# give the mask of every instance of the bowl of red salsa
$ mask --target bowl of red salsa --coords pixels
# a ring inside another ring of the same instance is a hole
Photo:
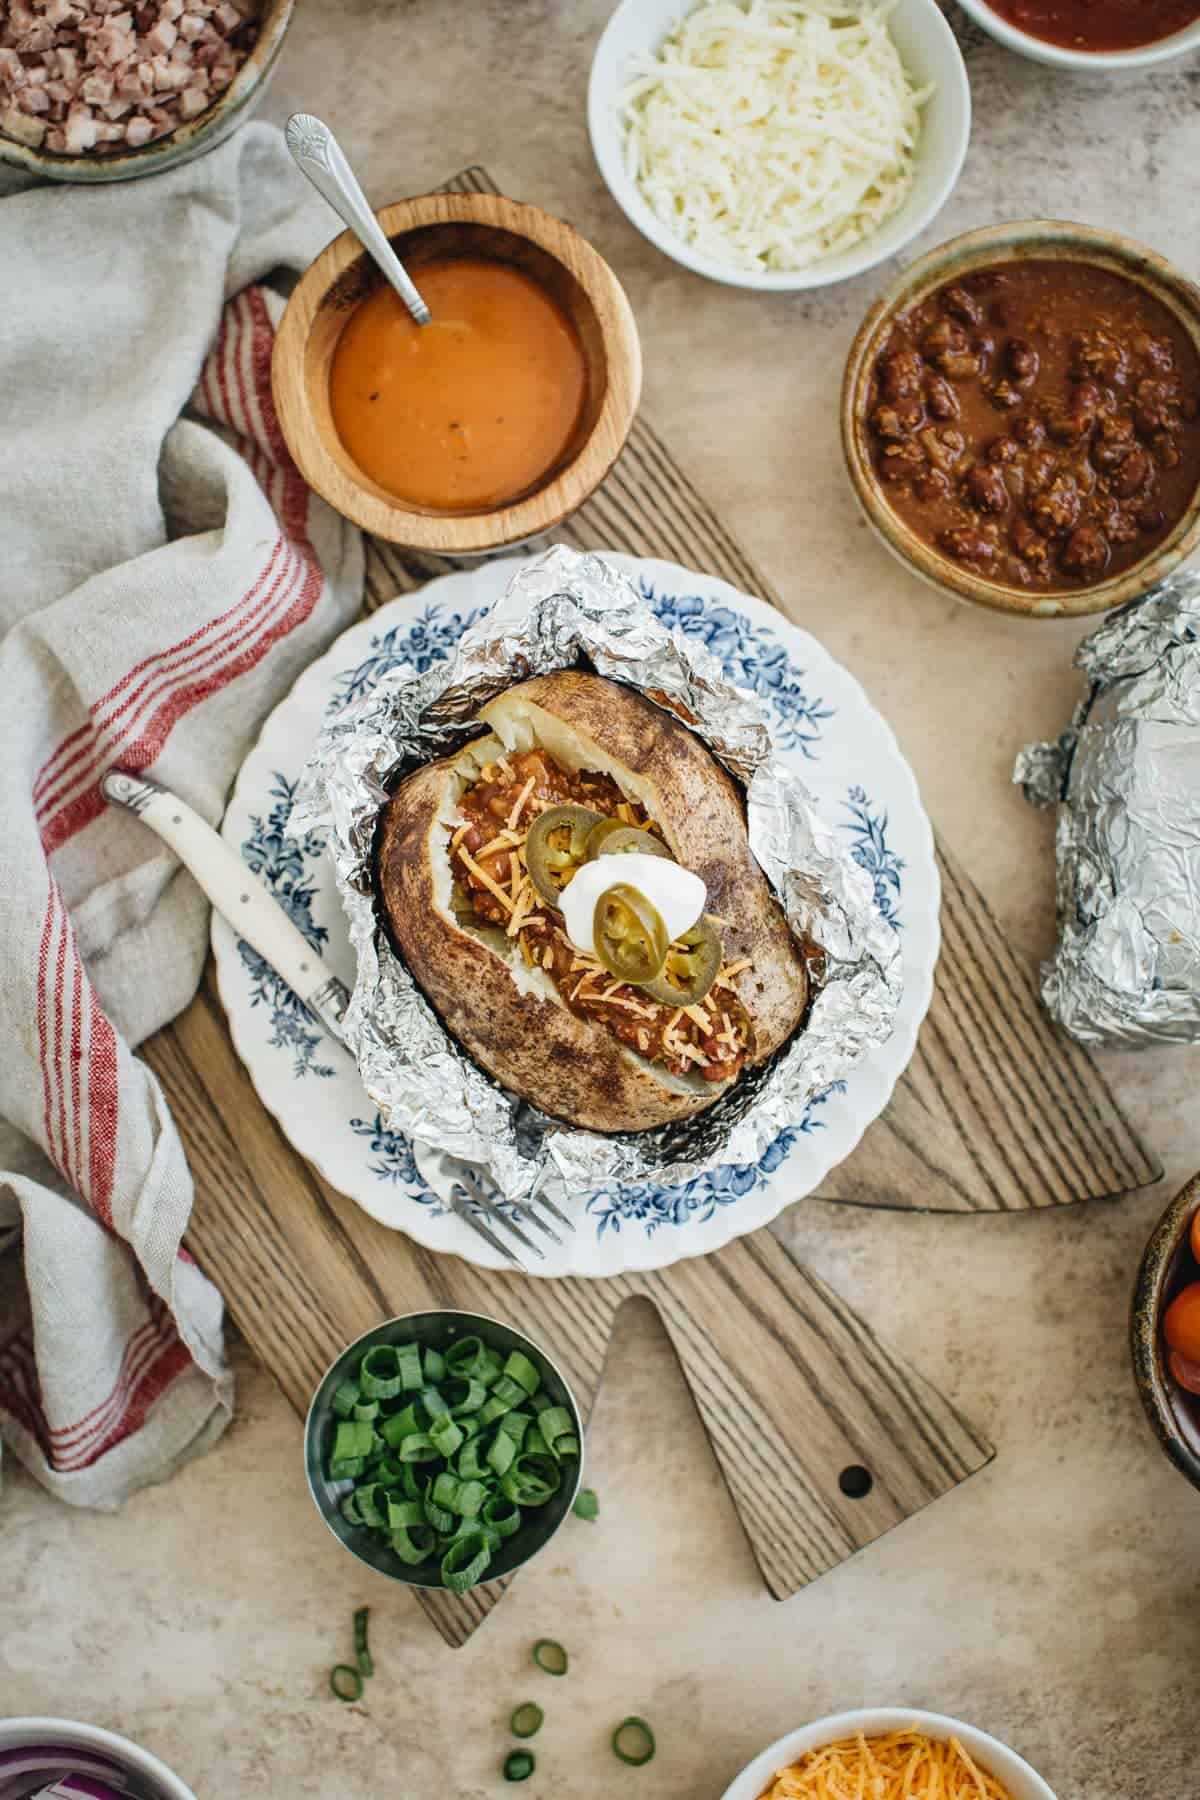
[[[1035,220],[984,228],[953,239],[903,270],[871,308],[850,349],[843,386],[841,432],[850,481],[870,526],[909,570],[948,595],[1011,614],[1042,619],[1099,613],[1143,595],[1200,546],[1200,290],[1151,250],[1112,233],[1066,222]]]
[[[1144,1408],[1166,1454],[1195,1487],[1200,1488],[1200,1174],[1186,1186],[1166,1210],[1148,1245],[1139,1270],[1132,1311],[1131,1340],[1135,1376]]]
[[[964,10],[1005,47],[1053,66],[1087,71],[1145,67],[1200,48],[1200,0],[959,0]]]

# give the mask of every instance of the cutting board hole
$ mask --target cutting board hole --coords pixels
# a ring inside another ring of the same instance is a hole
[[[848,1465],[839,1475],[838,1484],[842,1493],[849,1498],[858,1499],[865,1498],[873,1489],[873,1477],[869,1470],[860,1465]]]

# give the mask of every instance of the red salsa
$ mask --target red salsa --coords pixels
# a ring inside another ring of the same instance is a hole
[[[1014,27],[1044,41],[1072,50],[1101,53],[1135,49],[1173,35],[1200,18],[1200,4],[1195,0],[988,0],[991,10]]]
[[[1162,1316],[1163,1346],[1167,1368],[1200,1430],[1200,1210],[1192,1218],[1187,1241],[1174,1274]]]

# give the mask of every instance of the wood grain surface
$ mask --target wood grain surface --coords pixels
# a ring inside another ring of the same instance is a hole
[[[197,1187],[189,1246],[224,1292],[234,1321],[301,1413],[326,1365],[348,1340],[381,1318],[433,1305],[460,1305],[512,1316],[551,1349],[590,1411],[616,1315],[628,1299],[643,1295],[659,1308],[770,1592],[782,1599],[953,1487],[991,1457],[989,1445],[928,1382],[876,1338],[866,1323],[764,1231],[703,1260],[615,1280],[543,1282],[485,1272],[426,1251],[369,1219],[292,1150],[258,1099],[232,1048],[210,970],[192,1007],[144,1047],[183,1133]],[[826,1180],[821,1197],[881,1206],[988,1212],[1023,1210],[1120,1192],[1156,1179],[1158,1171],[1085,1051],[1059,1036],[1039,1009],[1031,967],[1012,953],[977,888],[941,849],[944,945],[933,1004],[908,1073],[854,1155]],[[609,481],[555,536],[579,547],[655,555],[713,573],[776,605],[779,599],[679,469],[650,426],[640,418]],[[442,558],[368,542],[367,610],[456,566]],[[419,1600],[449,1644],[463,1643],[500,1597],[500,1583],[463,1597],[426,1593]],[[463,186],[488,185],[482,170],[458,178]]]

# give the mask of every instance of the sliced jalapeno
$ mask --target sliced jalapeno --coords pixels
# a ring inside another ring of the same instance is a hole
[[[620,980],[636,984],[646,984],[662,971],[668,947],[666,927],[657,910],[637,888],[618,883],[602,893],[597,902],[593,917],[593,936],[597,958],[609,972]]]
[[[708,915],[704,915],[696,925],[669,946],[662,968],[655,976],[641,983],[648,995],[661,1003],[677,1006],[695,1005],[706,996],[720,971],[722,959],[722,941],[719,931]]]
[[[601,813],[577,804],[564,804],[549,808],[540,814],[529,830],[525,845],[526,863],[532,882],[543,899],[557,907],[563,886],[586,858],[589,834],[602,819]]]
[[[662,841],[650,832],[641,828],[624,825],[615,820],[605,820],[593,830],[588,839],[588,859],[596,856],[635,852],[670,859],[670,852]]]

